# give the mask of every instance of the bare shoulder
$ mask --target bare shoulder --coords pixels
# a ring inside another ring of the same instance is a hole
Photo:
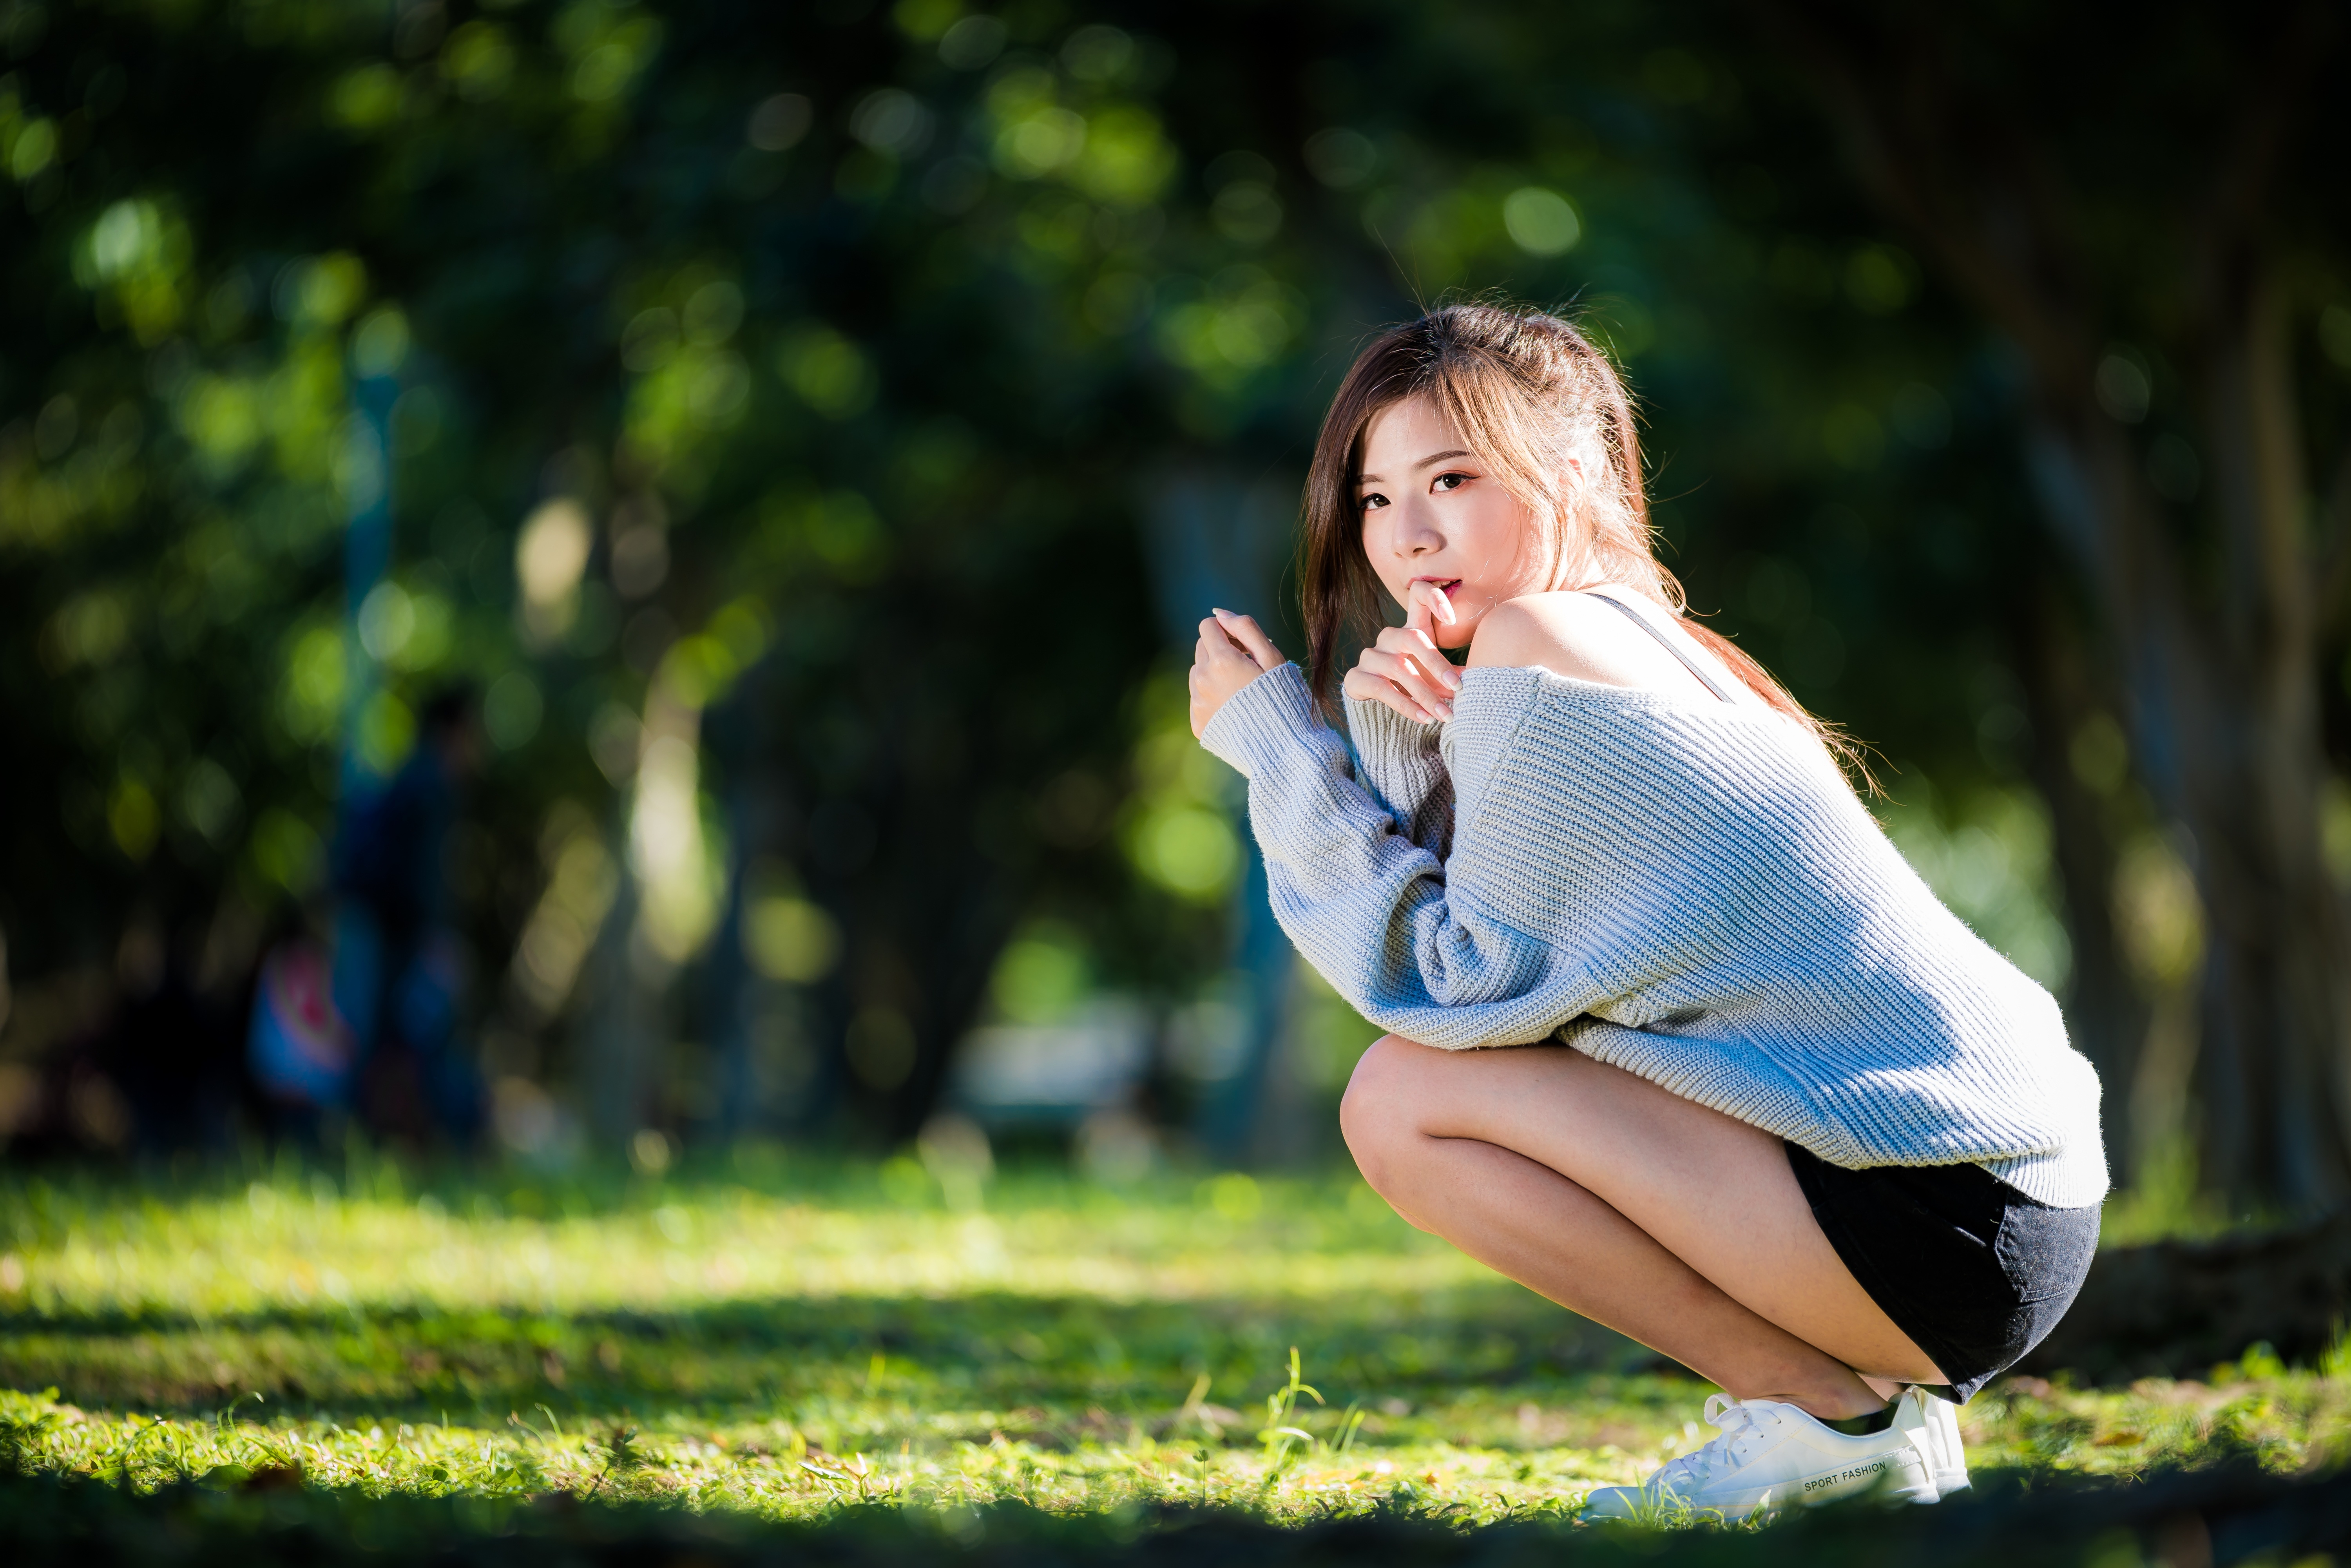
[[[1615,605],[1601,602],[1597,595],[1575,591],[1530,594],[1498,605],[1484,617],[1474,634],[1468,662],[1469,666],[1542,667],[1556,674],[1590,683],[1650,691],[1684,699],[1713,700],[1713,694],[1649,631]]]
[[[1542,667],[1561,675],[1618,684],[1599,670],[1620,662],[1607,656],[1623,623],[1620,613],[1582,593],[1562,591],[1530,594],[1498,604],[1480,622],[1474,635],[1468,662],[1469,666]]]

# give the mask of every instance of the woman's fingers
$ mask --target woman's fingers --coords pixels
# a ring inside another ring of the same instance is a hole
[[[1411,663],[1446,696],[1461,688],[1462,677],[1427,632],[1411,625],[1389,625],[1370,646]]]
[[[1407,627],[1427,633],[1432,631],[1435,624],[1455,625],[1458,618],[1444,590],[1425,580],[1416,580],[1408,588],[1406,600]]]
[[[1460,674],[1425,631],[1409,627],[1383,629],[1373,645],[1381,651],[1409,659],[1418,664],[1434,681],[1446,690],[1458,690],[1462,683]]]
[[[1210,617],[1200,622],[1200,637],[1196,652],[1196,666],[1213,666],[1221,662],[1234,662],[1245,664],[1254,674],[1260,667],[1254,656],[1237,641],[1219,621]]]
[[[1416,700],[1443,720],[1452,718],[1451,701],[1462,684],[1461,676],[1425,634],[1408,628],[1388,628],[1382,632],[1373,647],[1366,650],[1360,664],[1373,674],[1391,681],[1411,693]]]
[[[1196,738],[1203,734],[1208,722],[1229,698],[1263,672],[1256,657],[1238,644],[1219,621],[1210,617],[1200,622],[1194,664],[1188,674],[1191,724]]]
[[[1432,673],[1423,659],[1377,648],[1365,650],[1357,667],[1373,675],[1391,682],[1408,693],[1418,703],[1440,718],[1451,718],[1452,684]]]
[[[1272,670],[1287,661],[1254,620],[1247,615],[1217,609],[1213,612],[1214,619],[1257,663],[1260,670]]]
[[[1443,716],[1432,711],[1395,682],[1369,674],[1359,667],[1346,675],[1343,682],[1343,690],[1348,696],[1360,700],[1376,702],[1387,706],[1412,722],[1424,724],[1441,722]]]
[[[1358,674],[1381,685],[1392,687],[1408,697],[1416,710],[1407,715],[1425,721],[1451,719],[1453,686],[1433,675],[1418,657],[1376,646],[1364,651],[1350,678]],[[1365,691],[1356,695],[1373,696],[1375,691]]]

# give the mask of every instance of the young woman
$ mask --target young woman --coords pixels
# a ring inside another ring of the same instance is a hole
[[[1566,322],[1540,314],[1476,305],[1445,308],[1381,337],[1353,364],[1323,425],[1305,497],[1305,602],[1312,678],[1286,662],[1254,622],[1220,611],[1203,622],[1191,684],[1195,734],[1249,778],[1249,805],[1280,922],[1308,959],[1365,1016],[1393,1031],[1365,1052],[1341,1106],[1344,1134],[1364,1176],[1405,1218],[1549,1298],[1642,1342],[1721,1386],[1706,1409],[1721,1436],[1635,1487],[1594,1492],[1597,1517],[1683,1505],[1740,1518],[1761,1504],[1881,1490],[1924,1503],[1968,1484],[1954,1408],[2042,1339],[2070,1302],[2088,1268],[2106,1184],[2095,1071],[2068,1044],[2054,1001],[1946,911],[1886,839],[1840,770],[1836,739],[1730,643],[1682,617],[1679,588],[1654,557],[1631,407],[1606,359]],[[1348,637],[1369,643],[1343,684],[1347,741],[1322,722],[1338,650]],[[1406,622],[1384,627],[1383,592]]]

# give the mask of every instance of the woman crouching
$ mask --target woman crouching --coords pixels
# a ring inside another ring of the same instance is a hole
[[[1954,1408],[2035,1344],[2064,1312],[2089,1266],[2106,1185],[2095,1071],[2069,1045],[2055,1002],[1946,910],[1880,832],[1839,767],[1841,744],[1747,655],[1682,615],[1679,588],[1654,556],[1631,407],[1607,360],[1564,320],[1476,305],[1446,308],[1382,336],[1354,363],[1323,426],[1306,496],[1305,595],[1311,677],[1286,662],[1253,621],[1222,612],[1203,623],[1191,684],[1194,732],[1246,777],[1279,920],[1306,956],[1364,1016],[1393,1031],[1365,1052],[1341,1106],[1344,1134],[1364,1177],[1405,1219],[1564,1306],[1629,1335],[1721,1386],[1706,1409],[1721,1436],[1635,1487],[1594,1492],[1597,1518],[1684,1507],[1739,1519],[1761,1505],[1877,1490],[1927,1503],[1969,1483]],[[1340,647],[1369,640],[1343,686],[1348,742],[1322,721]],[[1404,609],[1405,625],[1384,626],[1381,595]]]

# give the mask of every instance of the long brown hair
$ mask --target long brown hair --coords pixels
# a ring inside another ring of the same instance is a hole
[[[1374,640],[1384,623],[1385,591],[1366,557],[1357,492],[1367,428],[1382,411],[1415,396],[1430,395],[1469,447],[1533,516],[1550,555],[1552,579],[1579,554],[1586,577],[1631,590],[1682,619],[1682,626],[1771,708],[1798,723],[1849,767],[1860,763],[1855,743],[1806,711],[1763,667],[1725,637],[1687,616],[1687,598],[1677,580],[1656,558],[1633,403],[1608,358],[1571,323],[1552,314],[1489,304],[1456,304],[1385,331],[1358,355],[1322,423],[1304,496],[1301,576],[1312,687],[1326,703],[1333,699],[1337,662],[1348,646]]]

